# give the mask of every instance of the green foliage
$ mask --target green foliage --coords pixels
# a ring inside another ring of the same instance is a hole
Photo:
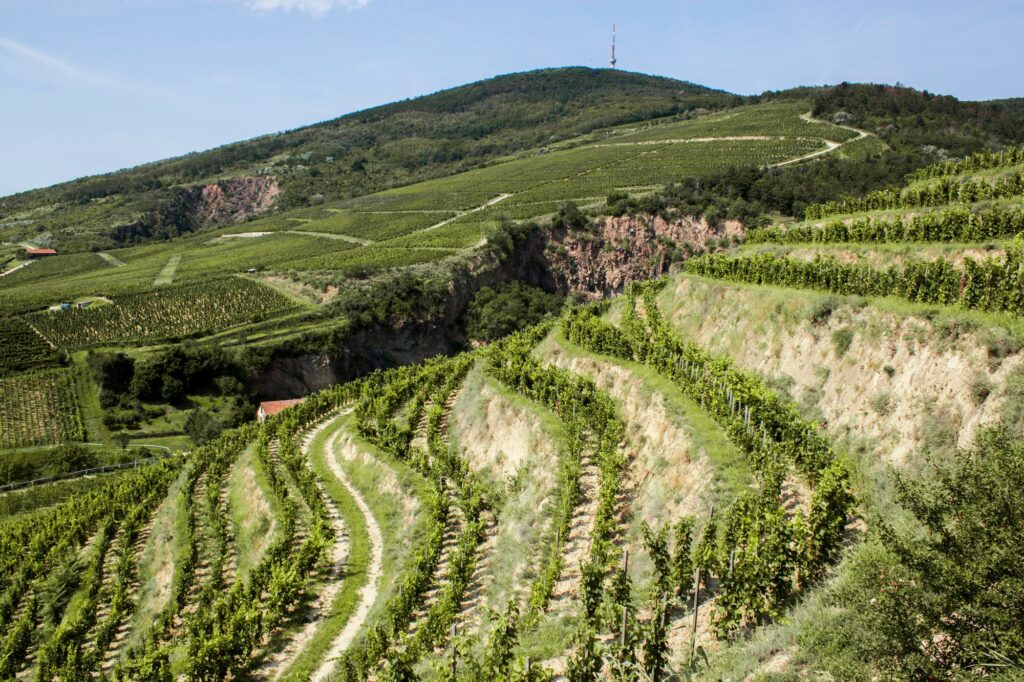
[[[833,332],[831,337],[834,351],[838,358],[843,357],[851,346],[854,339],[854,330],[848,327],[844,327]]]
[[[1001,311],[1016,315],[1024,313],[1024,248],[1019,244],[1007,250],[1005,259],[987,258],[980,262],[972,258],[964,258],[962,270],[944,258],[929,261],[909,260],[902,266],[877,269],[866,263],[843,263],[833,256],[816,255],[812,261],[802,261],[765,254],[736,257],[709,255],[687,261],[685,267],[688,272],[718,279],[823,290],[843,295],[880,296],[898,296],[913,301],[989,311]]]
[[[194,444],[201,445],[212,441],[220,435],[223,427],[217,419],[204,410],[200,409],[195,409],[190,412],[186,420],[184,427],[185,432],[192,440]]]
[[[579,209],[576,203],[571,201],[563,203],[559,206],[556,214],[552,221],[552,227],[557,229],[576,230],[581,230],[587,227],[589,220]]]
[[[467,309],[467,319],[466,332],[469,338],[488,342],[493,341],[537,323],[547,316],[557,314],[563,304],[563,298],[556,294],[551,294],[519,282],[512,282],[495,288],[484,287],[479,290]]]
[[[899,150],[918,150],[928,148],[959,157],[983,149],[995,141],[1014,144],[1024,141],[1024,113],[1004,102],[961,102],[952,97],[933,94],[901,86],[845,83],[816,92],[812,112],[818,118],[830,118],[843,111],[849,123],[875,132],[888,144]]]
[[[1024,671],[1024,609],[1024,570],[1018,558],[1024,550],[1019,529],[1024,521],[1024,500],[1019,493],[1024,485],[1024,446],[1002,429],[981,432],[974,448],[945,463],[933,462],[926,475],[916,478],[897,475],[897,500],[916,519],[915,528],[896,528],[881,520],[873,542],[862,550],[833,597],[838,611],[808,634],[810,646],[827,660],[834,675],[847,679],[936,679],[962,675],[966,672],[1009,678]]]
[[[84,431],[75,393],[75,379],[73,371],[68,369],[50,369],[0,377],[0,448],[14,448],[38,445],[56,444],[83,440]]]

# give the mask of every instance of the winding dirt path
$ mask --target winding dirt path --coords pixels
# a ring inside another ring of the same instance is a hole
[[[325,616],[329,616],[331,605],[344,583],[344,570],[348,561],[350,549],[348,530],[334,502],[318,482],[318,486],[323,494],[336,539],[331,554],[331,569],[325,577],[327,582],[310,607],[309,621],[288,642],[284,648],[271,657],[260,677],[265,679],[278,680],[306,649],[324,620]],[[308,458],[310,447],[314,439],[337,419],[338,415],[332,415],[323,421],[305,435],[302,442],[302,451]],[[327,445],[328,451],[335,442],[333,438]]]
[[[513,193],[503,193],[498,196],[493,198],[481,205],[471,209],[464,211],[458,213],[452,217],[435,224],[413,234],[418,234],[443,227],[465,216],[484,210],[505,200],[513,196]]]
[[[828,140],[824,140],[827,148],[812,153],[771,165],[770,167],[782,167],[803,161],[819,157],[832,152],[849,143],[866,138],[872,133],[844,125],[831,123],[815,119],[811,115],[811,111],[800,115],[801,119],[809,123],[823,123],[845,129],[857,133],[857,137],[839,143]]]
[[[310,678],[312,682],[322,682],[328,679],[334,667],[335,660],[351,645],[366,620],[373,605],[376,601],[382,576],[383,562],[383,536],[379,525],[372,511],[359,491],[351,482],[338,461],[338,431],[327,444],[327,462],[332,473],[351,495],[364,518],[370,542],[370,560],[367,572],[367,579],[360,591],[359,602],[345,626],[332,643],[323,661]]]

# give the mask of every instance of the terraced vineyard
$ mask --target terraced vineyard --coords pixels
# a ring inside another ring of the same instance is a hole
[[[574,638],[615,635],[623,612],[630,629],[670,622],[674,630],[691,619],[691,603],[714,615],[715,628],[722,636],[747,622],[757,622],[789,600],[801,581],[788,573],[780,592],[764,603],[755,565],[816,571],[830,563],[849,511],[847,473],[831,457],[828,445],[775,400],[757,379],[730,369],[696,347],[673,341],[657,315],[652,289],[644,292],[642,311],[620,330],[601,320],[590,308],[509,339],[480,352],[386,372],[315,395],[291,411],[114,484],[111,493],[141,485],[145,502],[123,516],[116,506],[88,507],[90,492],[57,505],[52,513],[67,518],[61,530],[3,526],[5,548],[34,546],[58,531],[68,536],[59,555],[49,555],[30,569],[7,567],[5,576],[25,588],[6,592],[7,674],[47,676],[70,666],[84,675],[99,669],[127,679],[167,672],[204,680],[247,671],[260,678],[367,679],[383,665],[390,675],[453,665],[470,677],[487,668],[511,676],[530,660],[532,675],[595,665],[585,647],[569,663],[561,656]],[[582,346],[611,362],[646,363],[678,384],[744,453],[760,485],[733,498],[735,513],[666,519],[630,512],[634,443],[629,420],[612,397],[589,378],[551,362],[550,349]],[[450,417],[456,395],[470,369],[498,387],[497,401],[551,414],[561,433],[556,478],[537,513],[540,532],[515,550],[538,568],[522,588],[509,592],[498,578],[505,559],[495,554],[521,509],[520,494],[504,488],[501,466],[478,457],[478,441],[467,443]],[[49,626],[41,620],[47,573],[73,560],[82,586]],[[652,649],[666,646],[667,630],[660,625],[624,649],[615,649],[609,665],[638,660],[657,669],[666,664]],[[771,553],[739,544],[709,545],[721,518],[729,521],[719,532],[738,539],[736,523],[779,537]],[[159,579],[164,585],[140,591],[148,548],[166,542],[174,549]],[[810,481],[809,515],[784,509],[782,486],[790,477]],[[501,615],[492,621],[470,602],[493,603],[489,590],[500,590]],[[658,563],[670,529],[676,539],[672,569]],[[401,517],[418,508],[413,536],[403,539]],[[264,539],[250,535],[256,514],[274,529]],[[452,629],[459,633],[454,661],[448,648]],[[245,454],[246,467],[255,467],[256,479],[237,469]],[[696,636],[709,646],[714,635],[703,629]],[[398,517],[385,510],[398,494]],[[244,535],[262,546],[255,549],[239,542]],[[628,550],[637,560],[621,571]],[[630,310],[637,311],[640,298],[629,298]]]
[[[0,499],[0,680],[410,680],[524,682],[543,680],[1016,679],[1021,670],[1024,449],[1024,245],[1020,150],[992,152],[915,171],[904,186],[811,206],[803,217],[759,229],[679,213],[678,207],[592,220],[613,191],[637,197],[681,177],[700,179],[736,167],[772,167],[820,155],[861,153],[884,144],[867,132],[814,119],[804,99],[769,99],[759,104],[596,130],[446,177],[262,217],[161,243],[39,260],[1,280],[0,449],[80,441],[106,430],[100,398],[113,402],[112,416],[145,411],[126,367],[143,366],[157,391],[190,372],[224,395],[183,395],[194,428],[207,401],[236,399],[241,411],[256,392],[290,392],[353,375],[264,420],[193,436],[193,448],[112,476],[84,478]],[[539,322],[477,338],[469,332],[470,297],[456,288],[519,277],[566,289]],[[526,221],[554,213],[568,200],[595,206],[578,226],[497,229],[502,217]],[[503,272],[476,265],[509,247],[518,229],[529,237],[559,232]],[[444,269],[438,283],[409,275],[474,254],[463,281]],[[427,359],[444,326],[459,327],[456,352]],[[381,284],[394,288],[360,310],[351,300]],[[599,284],[575,290],[563,270],[586,271]],[[269,338],[288,353],[250,352]],[[88,349],[129,349],[132,356],[88,355]],[[410,277],[376,278],[399,267]]]
[[[1023,310],[1019,238],[1024,227],[1020,205],[1024,192],[1020,182],[1019,152],[1013,149],[999,155],[984,153],[955,164],[942,164],[916,172],[909,188],[880,191],[863,198],[808,207],[804,223],[752,232],[749,241],[758,250],[772,244],[814,244],[813,251],[790,246],[794,253],[811,257],[788,257],[765,251],[698,258],[687,264],[687,271],[717,279],[817,289],[844,295],[892,296],[916,302],[1020,315]],[[924,242],[954,243],[955,261],[944,255],[926,259],[900,256],[897,263],[895,252],[843,249],[843,244],[918,244]],[[994,184],[968,177],[949,178],[955,171],[976,167],[995,168],[1009,175]],[[984,247],[991,252],[981,258],[970,243],[1012,239],[998,250],[990,243]],[[901,214],[898,210],[928,207],[933,210]]]

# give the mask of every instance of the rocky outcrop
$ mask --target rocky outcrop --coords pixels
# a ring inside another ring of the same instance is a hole
[[[182,189],[165,205],[146,214],[137,221],[111,228],[107,236],[116,244],[135,244],[153,240],[165,240],[191,233],[210,227],[218,227],[253,218],[272,207],[280,191],[276,180],[270,177],[238,177]]]
[[[338,364],[325,354],[305,354],[291,357],[278,357],[250,382],[250,387],[262,398],[296,397],[324,389],[348,378],[338,370]]]
[[[182,195],[181,200],[190,213],[195,222],[201,225],[225,225],[250,219],[266,211],[272,207],[280,191],[276,181],[270,177],[238,177],[190,188]]]
[[[562,291],[597,298],[620,292],[628,282],[654,278],[667,272],[671,264],[694,254],[717,249],[744,235],[743,225],[736,221],[726,221],[717,225],[709,225],[705,219],[688,216],[669,221],[659,216],[641,216],[607,217],[595,228],[576,231],[557,231],[552,234],[545,251],[545,258]]]
[[[521,236],[504,250],[486,249],[450,269],[442,291],[434,292],[441,302],[432,314],[405,319],[395,324],[375,324],[354,329],[323,353],[296,352],[285,349],[250,381],[250,387],[263,397],[280,398],[304,395],[338,381],[346,381],[377,369],[411,364],[436,355],[454,353],[467,347],[462,318],[479,289],[517,280],[549,291],[595,299],[621,291],[628,282],[656,277],[668,271],[670,265],[692,254],[703,252],[744,234],[742,225],[734,221],[711,227],[704,219],[684,218],[669,221],[651,216],[605,218],[598,227],[579,231],[539,228]]]

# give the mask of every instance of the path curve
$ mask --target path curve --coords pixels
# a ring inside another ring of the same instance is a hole
[[[848,126],[828,122],[812,118],[811,111],[800,115],[801,119],[809,123],[823,123],[834,126],[857,133],[858,136],[839,143],[828,140],[824,140],[826,148],[811,153],[768,166],[772,168],[782,167],[818,157],[832,152],[849,143],[863,139],[871,135],[869,132]]]
[[[504,193],[489,200],[483,204],[474,208],[464,211],[458,213],[452,217],[411,234],[419,234],[440,228],[468,215],[484,210],[501,202],[513,196],[513,193]]]
[[[328,443],[327,457],[328,465],[332,473],[346,489],[354,500],[365,520],[371,547],[371,557],[367,572],[367,580],[360,590],[359,602],[342,631],[334,639],[323,661],[310,678],[312,682],[323,682],[328,679],[334,667],[335,660],[348,649],[366,620],[373,605],[377,599],[383,564],[383,538],[380,526],[362,495],[351,482],[338,461],[336,449],[340,429]]]
[[[350,546],[348,531],[329,496],[318,481],[319,487],[331,512],[332,525],[336,540],[332,552],[331,562],[334,568],[332,572],[334,577],[317,596],[317,600],[321,606],[318,617],[310,621],[293,636],[285,647],[272,661],[273,672],[268,677],[273,680],[279,679],[298,658],[303,653],[323,621],[323,616],[329,612],[332,602],[344,583],[344,578],[338,579],[340,573],[348,561]],[[339,415],[331,415],[304,435],[302,442],[302,452],[308,457],[311,443],[321,432],[335,422]]]

